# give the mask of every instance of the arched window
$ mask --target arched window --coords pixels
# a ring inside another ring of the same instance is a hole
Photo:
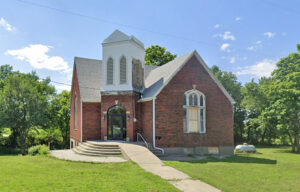
[[[113,74],[114,76],[113,69],[114,71],[113,67],[114,69],[113,64],[113,59],[110,57],[107,62],[107,84],[109,85],[113,84]]]
[[[120,60],[120,84],[126,84],[127,82],[127,71],[126,60],[125,56],[122,56]]]
[[[74,103],[75,101],[74,106],[74,128],[76,131],[77,127],[77,116],[78,114],[77,109],[78,111],[77,106],[77,96],[75,96],[75,100]]]
[[[184,132],[187,133],[206,133],[206,110],[205,99],[205,95],[199,91],[195,89],[186,92],[185,91],[183,104],[184,112]]]

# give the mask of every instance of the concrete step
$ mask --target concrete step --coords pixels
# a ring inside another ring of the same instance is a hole
[[[119,148],[119,146],[118,145],[108,144],[97,143],[87,142],[85,142],[81,143],[87,146],[93,147],[104,148]]]
[[[158,157],[161,157],[165,155],[163,154],[162,151],[155,149],[151,149],[150,151],[155,155]]]
[[[84,149],[84,151],[77,148],[73,148],[72,150],[76,153],[81,155],[94,156],[118,156],[123,154],[120,152],[95,152],[85,151]]]
[[[83,143],[79,145],[87,148],[89,148],[93,149],[91,148],[96,149],[113,149],[111,150],[115,149],[119,149],[119,146],[115,146],[101,145],[97,145],[84,142],[85,143]]]
[[[84,151],[96,152],[94,153],[101,152],[120,152],[122,151],[118,148],[113,149],[101,148],[94,148],[88,147],[84,145],[80,145],[76,148],[79,150]]]

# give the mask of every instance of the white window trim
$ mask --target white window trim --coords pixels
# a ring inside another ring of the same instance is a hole
[[[184,106],[182,107],[186,109],[185,125],[186,123],[186,132],[184,133],[193,134],[200,134],[198,133],[202,134],[206,133],[206,100],[205,95],[201,92],[195,89],[193,89],[188,91],[187,91],[184,93],[186,101],[185,100],[186,105],[182,105]],[[197,108],[198,108],[198,132],[190,132],[189,121],[189,111],[188,109],[192,107]],[[197,95],[197,106],[189,106],[189,98],[190,94],[194,94],[193,93]],[[203,131],[201,131],[201,122],[200,113],[203,108]],[[200,106],[200,96],[204,97],[203,98],[203,106]]]

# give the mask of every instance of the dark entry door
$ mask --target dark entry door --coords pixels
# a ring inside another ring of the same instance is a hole
[[[109,139],[118,140],[123,140],[126,136],[126,132],[125,134],[126,129],[124,125],[124,115],[118,114],[111,114],[109,117],[109,134],[108,132]]]

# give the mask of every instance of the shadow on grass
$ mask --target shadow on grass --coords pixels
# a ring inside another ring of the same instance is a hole
[[[268,159],[262,158],[253,157],[241,155],[234,155],[236,156],[232,156],[221,159],[214,157],[208,157],[207,159],[192,161],[186,161],[184,162],[195,163],[209,163],[213,162],[217,163],[219,162],[236,163],[245,163],[262,164],[277,164],[277,160]]]
[[[11,155],[11,156],[13,155],[17,155],[21,154],[21,150],[19,149],[14,148],[0,147],[0,156],[4,156]]]

